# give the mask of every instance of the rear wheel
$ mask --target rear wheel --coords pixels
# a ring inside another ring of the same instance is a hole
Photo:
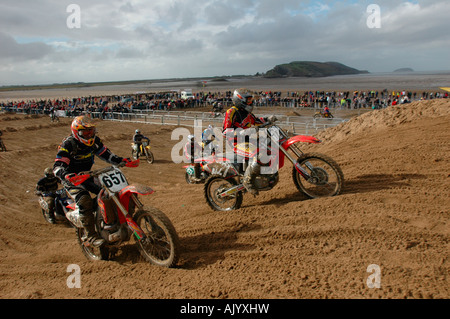
[[[7,152],[6,147],[1,139],[0,140],[0,151],[2,151],[6,152],[6,150]]]
[[[179,255],[179,249],[180,245],[178,236],[173,225],[167,216],[162,212],[155,208],[145,208],[136,212],[133,218],[145,234],[145,237],[140,240],[137,240],[137,245],[140,252],[146,261],[159,266],[168,267],[174,267],[178,261]]]
[[[310,198],[330,197],[340,194],[343,187],[344,180],[344,176],[342,171],[338,164],[334,160],[327,156],[316,153],[311,153],[309,154],[305,154],[298,158],[297,162],[303,169],[307,171],[310,176],[311,177],[307,180],[299,174],[295,167],[293,169],[293,176],[294,182],[298,190]]]
[[[222,197],[220,194],[238,184],[234,178],[228,178],[226,179],[222,176],[218,175],[214,175],[208,178],[204,186],[204,193],[206,201],[211,208],[217,211],[229,211],[239,209],[241,205],[243,200],[243,196],[241,191],[237,191],[232,194]]]

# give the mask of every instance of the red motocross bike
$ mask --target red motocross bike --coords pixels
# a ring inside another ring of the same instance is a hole
[[[294,183],[297,189],[309,198],[329,197],[340,194],[344,181],[344,175],[338,164],[328,156],[318,153],[303,153],[298,146],[298,143],[311,143],[316,144],[322,142],[316,138],[311,136],[299,135],[291,137],[275,123],[276,119],[259,126],[257,130],[261,131],[262,128],[266,128],[268,145],[278,145],[277,149],[269,146],[268,152],[277,165],[276,169],[268,173],[260,174],[255,178],[254,185],[258,191],[267,191],[273,189],[279,180],[278,170],[284,166],[286,157],[293,165],[292,174]],[[247,191],[242,182],[246,170],[252,161],[257,161],[259,149],[249,143],[234,143],[232,156],[237,155],[238,161],[230,159],[225,153],[206,157],[196,158],[191,165],[186,166],[186,182],[191,183],[204,183],[204,195],[207,203],[212,209],[220,211],[228,211],[240,208],[243,200],[243,194]],[[200,177],[194,178],[195,165],[200,166]],[[185,147],[185,154],[187,157],[186,151],[189,147]]]
[[[159,266],[172,267],[176,265],[179,254],[179,238],[173,225],[167,216],[156,208],[146,207],[139,201],[138,195],[148,195],[153,193],[152,188],[142,185],[130,185],[119,167],[138,167],[140,159],[135,161],[123,162],[116,166],[111,166],[88,172],[83,172],[77,175],[73,174],[67,178],[74,185],[79,185],[88,179],[95,178],[102,188],[96,199],[96,209],[94,213],[97,232],[106,242],[98,248],[86,245],[82,239],[85,235],[85,231],[79,217],[79,209],[73,201],[65,207],[64,212],[70,223],[75,227],[79,243],[85,256],[91,260],[106,260],[117,252],[119,245],[130,240],[133,234],[138,249],[146,261]]]

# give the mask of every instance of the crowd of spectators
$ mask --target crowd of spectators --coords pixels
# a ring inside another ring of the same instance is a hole
[[[23,112],[29,114],[49,114],[55,110],[64,111],[66,116],[74,116],[86,112],[90,112],[104,116],[110,112],[128,113],[143,110],[179,110],[212,105],[215,100],[221,102],[226,106],[231,106],[233,91],[223,92],[196,92],[193,99],[183,100],[177,92],[142,93],[127,95],[121,95],[59,99],[16,101],[0,102],[0,111]],[[321,91],[288,92],[270,91],[256,91],[255,106],[270,106],[303,107],[321,108],[327,106],[333,108],[346,108],[350,109],[365,108],[377,109],[393,105],[401,104],[419,100],[426,100],[442,98],[448,98],[448,93],[438,92],[389,91],[385,90],[382,91],[353,91],[341,92],[333,91],[329,92]]]
[[[333,91],[329,92],[321,91],[289,92],[285,94],[281,92],[259,92],[259,99],[256,100],[256,104],[262,106],[268,105],[271,106],[277,106],[279,105],[291,107],[316,107],[321,108],[326,106],[334,108],[338,107],[351,109],[366,108],[378,109],[389,106],[408,103],[419,100],[426,100],[440,98],[448,98],[448,92],[432,92],[394,91],[390,92],[386,89],[381,91],[351,91],[341,92]]]

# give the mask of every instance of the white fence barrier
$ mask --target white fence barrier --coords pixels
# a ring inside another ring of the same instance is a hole
[[[195,127],[200,120],[204,129],[209,125],[216,127],[222,127],[224,119],[223,115],[219,116],[215,116],[208,112],[183,112],[175,111],[171,112],[155,111],[145,113],[107,113],[104,119],[105,120],[140,123],[146,124],[165,125],[180,126]],[[284,129],[288,130],[291,134],[315,134],[320,131],[338,125],[346,120],[340,118],[326,119],[316,119],[303,117],[280,115],[275,115],[278,119],[277,124]],[[91,114],[95,117],[98,114]],[[263,117],[263,114],[256,115]]]

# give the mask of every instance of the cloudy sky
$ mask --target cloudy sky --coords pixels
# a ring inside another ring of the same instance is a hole
[[[275,0],[0,0],[0,85],[108,81],[217,76],[266,72],[277,64],[300,60],[317,61],[337,61],[352,67],[377,72],[387,72],[404,67],[411,67],[418,71],[450,70],[450,18],[450,0],[395,0],[343,1]],[[377,11],[367,11],[369,4],[378,4],[380,23],[377,29]],[[80,16],[72,9],[71,4],[78,5]]]

